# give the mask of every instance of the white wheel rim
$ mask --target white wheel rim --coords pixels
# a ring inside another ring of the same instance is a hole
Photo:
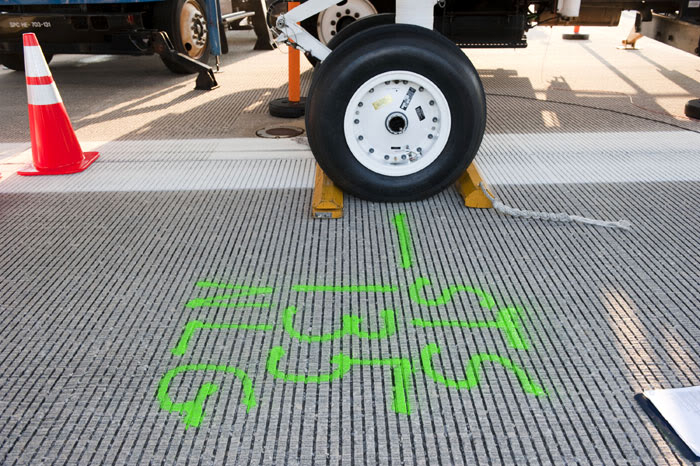
[[[336,35],[343,26],[367,16],[377,14],[377,11],[369,0],[348,0],[343,6],[334,5],[321,12],[318,17],[317,30],[318,36],[320,41],[326,44]]]
[[[362,85],[354,94],[346,109],[344,120],[345,139],[352,154],[363,166],[378,174],[395,177],[406,176],[419,172],[437,160],[447,144],[451,128],[451,114],[447,100],[437,85],[424,76],[408,71],[392,71],[375,76]]]

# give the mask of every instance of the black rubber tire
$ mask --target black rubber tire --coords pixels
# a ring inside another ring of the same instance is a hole
[[[332,50],[335,50],[338,46],[349,38],[368,29],[379,26],[394,24],[395,22],[395,14],[391,13],[381,13],[383,14],[378,14],[367,16],[356,21],[341,29],[329,42],[327,46]]]
[[[0,54],[0,64],[5,66],[10,69],[17,71],[23,71],[25,70],[23,53],[15,53],[13,54]],[[45,53],[44,56],[47,63],[51,63],[50,62],[53,57],[53,54],[49,53]]]
[[[562,34],[562,39],[567,40],[589,40],[589,34],[573,33],[564,33],[566,34]]]
[[[318,32],[317,28],[318,18],[318,14],[312,16],[301,21],[301,26],[314,37],[318,40]]]
[[[283,118],[299,118],[305,115],[305,111],[306,99],[302,96],[299,102],[290,102],[288,98],[283,98],[272,100],[269,104],[269,111],[272,116]]]
[[[375,27],[354,35],[342,43],[315,71],[307,102],[306,122],[309,144],[319,165],[334,182],[346,192],[366,200],[394,202],[420,200],[436,194],[455,182],[471,163],[481,143],[486,124],[486,102],[483,87],[476,70],[463,52],[452,42],[438,33],[416,26],[394,24]],[[373,77],[392,70],[412,71],[429,79],[445,94],[452,117],[452,129],[444,149],[435,161],[419,172],[407,176],[395,177],[378,174],[365,167],[353,156],[346,142],[343,123],[347,105],[358,88]]]
[[[185,55],[189,55],[182,38],[180,31],[179,19],[182,7],[187,0],[168,0],[163,2],[159,2],[154,9],[154,22],[156,28],[167,33],[176,51]],[[161,59],[166,67],[175,74],[193,74],[193,71],[187,69],[176,63],[161,56]],[[192,57],[200,61],[207,64],[210,55],[209,44],[209,35],[210,31],[208,29],[206,43],[204,53],[199,57]],[[204,2],[201,0],[192,0],[197,3],[203,14],[205,21],[207,17]]]
[[[700,99],[695,99],[687,102],[685,109],[685,114],[687,117],[700,120]]]
[[[320,13],[301,21],[301,26],[305,29],[314,37],[319,40],[318,31],[318,20]],[[350,27],[358,22],[370,17],[369,15],[352,23],[338,31],[338,35],[342,33],[342,31]],[[377,5],[381,4],[383,7],[387,0],[370,0],[376,10]],[[392,9],[394,6],[394,0],[391,0],[389,3]],[[330,44],[337,35],[336,35],[329,41],[328,45],[330,48]],[[375,16],[377,15],[370,15]]]
[[[349,38],[368,29],[379,26],[387,25],[395,23],[395,14],[389,13],[383,13],[365,17],[354,22],[339,31],[337,35],[332,38],[327,45],[329,49],[334,50],[342,43]],[[309,61],[314,67],[318,65],[321,62],[313,56],[307,57]]]

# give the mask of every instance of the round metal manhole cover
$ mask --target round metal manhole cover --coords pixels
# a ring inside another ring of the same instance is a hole
[[[285,138],[291,138],[300,136],[304,133],[304,129],[296,127],[290,126],[282,126],[278,127],[262,128],[256,132],[257,137],[278,139]]]

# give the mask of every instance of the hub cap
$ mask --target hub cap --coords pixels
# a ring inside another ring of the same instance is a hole
[[[347,107],[344,120],[344,131],[347,144],[354,157],[365,167],[376,173],[389,176],[406,176],[421,171],[437,159],[447,144],[451,128],[451,115],[448,103],[442,92],[432,81],[421,75],[406,71],[391,71],[371,78],[356,91]]]
[[[326,44],[342,29],[355,21],[367,16],[377,14],[377,11],[370,1],[366,0],[347,0],[331,7],[320,13],[318,17],[317,32],[320,41]]]
[[[188,55],[192,58],[200,58],[206,50],[207,30],[206,20],[199,4],[193,0],[187,0],[182,7],[180,15],[180,36],[182,39],[183,45]]]

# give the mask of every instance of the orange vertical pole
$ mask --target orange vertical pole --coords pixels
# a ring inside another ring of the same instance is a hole
[[[301,97],[300,80],[300,51],[289,46],[289,54],[288,58],[289,62],[289,92],[288,94],[289,102],[299,103]],[[300,5],[300,2],[288,2],[288,11]]]
[[[574,27],[574,34],[578,34],[580,30],[580,25],[579,27],[578,25]]]

